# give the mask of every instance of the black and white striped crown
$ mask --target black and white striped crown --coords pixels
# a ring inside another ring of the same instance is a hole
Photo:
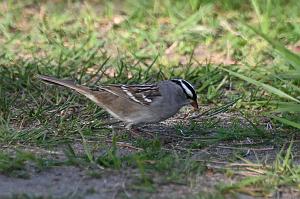
[[[185,80],[181,79],[172,79],[171,81],[179,85],[183,90],[183,91],[186,95],[188,99],[191,99],[196,101],[197,99],[197,95],[193,87],[190,83]]]

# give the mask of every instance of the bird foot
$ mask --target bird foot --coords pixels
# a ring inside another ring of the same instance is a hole
[[[130,131],[130,136],[134,138],[138,138],[141,137],[141,130],[138,128],[132,128]]]
[[[136,127],[135,126],[134,128],[132,123],[130,123],[125,126],[125,127],[128,132],[129,130],[130,136],[131,137],[136,138],[140,137],[140,135],[141,131]]]

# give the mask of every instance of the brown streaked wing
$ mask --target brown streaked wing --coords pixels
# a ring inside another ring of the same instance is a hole
[[[127,86],[128,91],[134,95],[135,99],[139,100],[142,104],[146,105],[150,105],[150,104],[157,96],[161,96],[161,94],[157,85],[153,84],[152,85],[148,84],[146,85],[131,85]]]
[[[120,97],[123,97],[131,100],[137,103],[144,105],[150,105],[150,104],[157,96],[161,96],[159,89],[159,87],[155,84],[146,84],[144,85],[111,85],[98,87],[94,90],[110,92]]]

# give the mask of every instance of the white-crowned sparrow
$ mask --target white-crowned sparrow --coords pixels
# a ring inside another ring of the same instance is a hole
[[[197,98],[196,92],[191,84],[182,79],[175,79],[162,81],[156,84],[128,85],[102,85],[95,88],[91,88],[84,86],[75,84],[69,80],[60,80],[56,78],[47,76],[39,75],[38,78],[46,82],[63,86],[70,88],[85,96],[107,111],[114,117],[126,123],[127,124],[126,128],[130,128],[133,125],[144,123],[153,123],[162,121],[176,114],[181,107],[190,104],[196,109],[198,109]]]

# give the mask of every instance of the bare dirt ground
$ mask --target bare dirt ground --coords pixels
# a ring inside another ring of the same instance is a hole
[[[140,196],[154,198],[182,198],[193,195],[193,193],[201,191],[201,190],[206,191],[212,189],[213,185],[224,178],[222,175],[218,174],[211,176],[201,176],[196,180],[199,182],[206,182],[209,180],[210,183],[205,183],[205,186],[190,187],[174,184],[166,185],[162,185],[157,189],[155,193],[151,193],[143,192],[141,196],[139,192],[135,191],[128,188],[132,181],[131,176],[135,171],[126,171],[118,172],[108,171],[99,179],[90,177],[86,175],[87,171],[71,166],[56,167],[40,173],[33,173],[31,179],[17,179],[4,176],[0,176],[1,182],[0,181],[2,197],[8,196],[14,194],[27,193],[28,195],[45,196],[51,196],[55,198],[60,198],[64,197],[71,198],[121,198],[126,196],[136,198]]]

